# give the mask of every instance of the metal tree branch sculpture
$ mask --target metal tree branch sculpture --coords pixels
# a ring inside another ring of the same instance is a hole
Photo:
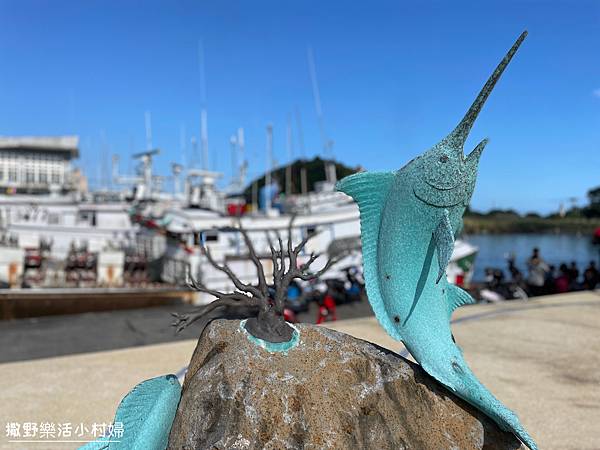
[[[173,325],[178,333],[194,322],[205,317],[213,311],[221,307],[250,308],[256,315],[248,319],[245,326],[247,331],[255,337],[273,343],[287,342],[292,338],[293,330],[284,320],[284,310],[288,287],[293,279],[309,280],[320,277],[344,256],[342,255],[329,259],[319,271],[311,272],[310,267],[320,255],[312,253],[306,263],[298,264],[298,258],[307,243],[316,233],[306,235],[296,247],[292,244],[292,228],[294,217],[288,225],[287,243],[285,247],[281,236],[277,233],[278,250],[267,234],[273,266],[273,296],[267,282],[263,266],[247,232],[240,223],[236,229],[242,236],[249,253],[250,259],[256,267],[258,281],[258,285],[246,284],[237,277],[225,262],[222,266],[214,260],[209,249],[201,245],[201,251],[211,265],[221,272],[225,273],[235,286],[234,292],[225,293],[208,288],[189,276],[189,286],[194,289],[214,296],[216,300],[188,314],[172,313],[176,320]]]

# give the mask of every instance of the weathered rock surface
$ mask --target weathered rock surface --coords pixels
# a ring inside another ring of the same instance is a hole
[[[487,417],[453,395],[415,364],[375,345],[329,329],[308,325],[300,325],[301,343],[287,354],[271,354],[248,341],[237,321],[217,320],[208,326],[199,340],[184,382],[183,392],[169,440],[169,449],[458,449],[518,449],[521,443],[511,434],[503,432]]]

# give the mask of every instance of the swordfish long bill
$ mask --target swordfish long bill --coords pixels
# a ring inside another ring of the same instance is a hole
[[[464,117],[451,133],[430,149],[397,171],[382,173],[363,172],[341,179],[336,188],[351,196],[359,205],[364,269],[368,297],[378,321],[393,338],[401,341],[427,372],[456,394],[488,415],[503,429],[512,432],[532,450],[538,449],[516,416],[488,391],[467,366],[461,351],[453,341],[450,326],[451,314],[458,306],[475,302],[468,293],[448,282],[445,273],[454,245],[454,238],[462,226],[462,217],[474,190],[478,161],[487,141],[483,139],[468,156],[464,157],[463,148],[468,135],[488,96],[527,34],[524,32],[495,69]]]

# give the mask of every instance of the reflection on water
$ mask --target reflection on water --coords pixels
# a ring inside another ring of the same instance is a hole
[[[538,234],[519,234],[485,235],[470,235],[465,238],[479,249],[475,264],[474,282],[484,280],[484,268],[489,267],[500,268],[505,271],[505,275],[508,276],[506,258],[511,253],[516,254],[516,265],[526,275],[526,261],[530,256],[533,248],[538,246],[541,255],[548,264],[552,264],[558,267],[563,262],[576,261],[581,273],[592,259],[598,263],[600,248],[591,244],[591,236]]]

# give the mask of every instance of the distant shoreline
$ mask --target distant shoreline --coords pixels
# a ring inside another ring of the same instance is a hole
[[[464,227],[463,231],[468,234],[498,234],[521,233],[571,234],[580,234],[592,238],[593,231],[600,226],[600,219],[572,218],[573,217],[563,218],[519,217],[492,217],[468,215],[464,217]]]

